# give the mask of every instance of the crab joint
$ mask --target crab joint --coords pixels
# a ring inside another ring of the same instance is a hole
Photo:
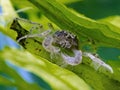
[[[53,38],[54,37],[49,36],[45,37],[45,38],[42,43],[43,48],[47,51],[51,53],[57,53],[61,50],[59,48],[55,47],[52,45],[53,39]]]
[[[82,61],[82,52],[79,50],[73,50],[75,56],[73,57],[67,55],[62,53],[61,54],[62,57],[65,62],[70,65],[74,65],[72,66],[80,64]]]

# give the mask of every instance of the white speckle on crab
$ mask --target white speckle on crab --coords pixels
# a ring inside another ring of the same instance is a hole
[[[67,64],[75,66],[73,65],[77,65],[81,63],[82,61],[82,52],[79,50],[73,50],[73,51],[75,55],[74,57],[71,57],[62,53],[61,54],[63,59]]]

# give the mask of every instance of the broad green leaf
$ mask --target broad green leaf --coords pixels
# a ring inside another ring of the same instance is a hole
[[[80,48],[86,44],[89,44],[88,40],[92,41],[91,42],[90,46],[101,46],[101,45],[105,46],[105,45],[119,48],[120,40],[120,29],[115,26],[101,22],[93,20],[90,19],[82,15],[77,14],[73,12],[67,8],[62,4],[54,0],[28,0],[31,2],[40,9],[40,10],[50,21],[50,22],[52,21],[58,26],[62,29],[67,30],[68,30],[73,33],[79,38],[80,44]],[[88,65],[85,65],[84,63],[74,67],[72,66],[68,66],[67,69],[71,70],[81,78],[82,77],[93,89],[98,90],[119,90],[120,88],[120,79],[119,74],[120,76],[119,67],[119,61],[116,61],[116,64],[113,60],[113,62],[106,62],[112,66],[114,70],[114,74],[105,75],[94,70]],[[34,54],[38,55],[40,59],[40,62],[44,58],[48,60],[50,60],[50,54],[44,50],[41,44],[41,41],[34,39],[29,39],[24,42],[23,43],[23,47],[27,48],[26,49]],[[27,64],[29,62],[25,62],[29,67],[25,66],[21,64],[20,65],[21,66],[26,68],[27,67],[27,69],[41,77],[41,75],[39,71],[41,70],[42,72],[46,72],[48,71],[44,71],[38,68],[37,65],[33,68],[29,68],[31,65],[32,64]],[[42,73],[42,76],[51,86],[55,83],[49,80],[45,78],[45,73],[44,76]],[[60,79],[57,77],[53,76],[53,74],[49,75],[53,78],[55,78]],[[47,64],[48,68],[50,68],[51,64],[49,64],[51,63]],[[57,69],[58,73],[63,70],[60,69]],[[83,59],[83,63],[86,59],[86,61],[89,59],[84,58]],[[65,85],[63,84],[64,87],[70,86],[65,84]],[[18,54],[18,56],[20,59],[21,57]],[[71,79],[73,78],[69,77],[67,78]],[[59,87],[62,84],[58,84]],[[52,69],[56,71],[56,69],[53,69],[52,67]],[[14,53],[16,52],[11,52],[11,51],[9,52]],[[26,56],[27,57],[26,53],[24,53]],[[56,60],[59,62],[59,59]],[[17,64],[19,66],[18,61]],[[54,88],[58,88],[57,86]],[[73,83],[74,81],[70,82]],[[20,3],[16,4],[19,5],[19,4]],[[22,62],[19,62],[19,63],[23,62],[20,60]],[[32,69],[36,68],[35,69],[35,70]],[[31,13],[34,14],[36,13]],[[65,75],[66,76],[69,74]],[[17,54],[16,57],[17,58]]]
[[[1,15],[2,17],[5,21],[5,23],[9,21],[11,21],[9,20],[17,16],[17,14],[14,10],[14,8],[13,8],[11,3],[10,0],[4,1],[6,0],[1,0],[0,6],[1,4],[2,14]]]
[[[27,82],[14,70],[8,66],[5,62],[5,58],[2,58],[0,54],[0,74],[2,73],[4,75],[0,75],[0,81],[0,85],[9,86],[13,86],[17,88],[19,90],[24,90],[30,87],[31,87],[30,90],[35,90],[33,89],[40,90],[41,90],[41,87],[37,87],[39,86],[36,84],[31,84]]]
[[[120,16],[109,16],[111,17],[104,18],[98,21],[100,21],[107,22],[112,24],[120,28],[120,22],[119,24],[120,20]]]
[[[69,10],[63,5],[59,3],[54,0],[43,0],[45,1],[37,0],[33,0],[35,1],[29,0],[31,2],[35,4],[35,6],[39,7],[40,11],[42,11],[43,14],[57,25],[62,29],[65,29],[70,31],[76,35],[78,36],[80,43],[80,47],[85,45],[86,43],[89,44],[88,39],[90,39],[93,46],[98,46],[105,45],[119,48],[119,42],[120,44],[119,38],[120,40],[119,33],[119,29],[116,27],[111,25],[107,25],[107,24],[103,22],[99,22],[94,20],[92,20],[82,15],[77,14],[73,12],[70,11],[72,10]],[[101,73],[98,71],[96,71],[89,67],[91,66],[84,64],[88,60],[89,59],[83,58],[83,60],[84,63],[79,65],[77,66],[71,66],[65,67],[68,69],[72,71],[80,77],[82,77],[93,89],[98,90],[104,90],[108,89],[111,90],[113,89],[118,90],[120,87],[119,88],[120,83],[120,79],[118,76],[120,75],[118,67],[120,66],[116,65],[113,61],[112,63],[108,62],[106,62],[112,66],[114,70],[114,74],[110,74],[108,73],[105,75]],[[41,41],[41,40],[34,38],[33,39],[29,39],[25,40],[22,44],[26,49],[34,54],[38,55],[40,58],[42,57],[48,60],[50,60],[50,53],[46,52],[42,46]],[[56,59],[57,63],[59,66],[59,59]],[[18,29],[21,30],[23,33],[23,30],[22,29]],[[92,43],[92,41],[94,42],[96,43]],[[54,62],[54,61],[55,60],[51,61]],[[120,62],[118,61],[117,61],[118,63]],[[115,74],[115,78],[114,76]],[[117,81],[117,85],[116,83]],[[115,68],[116,67],[118,68]]]
[[[11,0],[4,1],[6,0],[1,0],[0,2],[1,8],[0,21],[0,31],[4,32],[6,34],[12,38],[15,39],[17,35],[16,32],[10,30],[8,26],[9,26],[10,22],[14,19],[13,18],[17,16],[17,14],[12,6],[11,2],[9,1]]]
[[[62,3],[65,4],[73,3],[81,0],[57,0],[57,1]]]
[[[0,84],[5,85],[10,85],[11,87],[12,83],[12,82],[7,79],[3,77],[0,77]]]
[[[3,59],[0,61],[1,62],[3,62],[2,60],[8,60],[16,65],[17,65],[25,69],[26,69],[42,78],[52,86],[53,90],[72,90],[70,89],[75,90],[90,90],[90,88],[81,78],[77,76],[73,73],[65,69],[61,68],[56,65],[49,62],[46,59],[42,58],[37,58],[33,55],[28,52],[23,50],[11,49],[6,49],[2,51],[1,50],[0,55]],[[35,89],[30,89],[33,90]],[[38,90],[37,88],[36,90]]]
[[[88,39],[94,40],[93,41],[95,42],[95,46],[106,45],[114,47],[118,47],[119,49],[120,41],[120,33],[118,28],[110,28],[109,25],[99,22],[94,20],[88,19],[82,16],[78,16],[73,13],[67,8],[63,5],[54,0],[36,0],[32,1],[34,0],[28,0],[32,3],[37,7],[38,7],[41,12],[49,19],[52,21],[62,29],[65,29],[70,31],[74,33],[78,36],[79,40],[81,40],[81,38],[85,37],[85,41],[86,43]]]

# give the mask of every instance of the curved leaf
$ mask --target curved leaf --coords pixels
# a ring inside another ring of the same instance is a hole
[[[120,22],[119,24],[120,20],[120,16],[109,16],[111,17],[104,18],[99,20],[99,21],[111,23],[111,24],[115,25],[115,26],[120,28]]]
[[[35,57],[28,52],[23,50],[22,51],[15,49],[5,49],[4,51],[0,52],[0,55],[5,61],[6,59],[13,63],[26,69],[34,73],[40,77],[41,77],[47,82],[51,85],[54,90],[72,90],[70,89],[75,90],[90,90],[90,88],[81,78],[77,76],[73,73],[65,69],[61,68],[56,65],[53,64],[49,62],[43,58],[38,59],[38,58]],[[14,57],[13,55],[14,53]]]
[[[74,13],[73,13],[69,10],[63,5],[54,0],[28,0],[32,3],[37,7],[38,7],[41,12],[48,18],[52,21],[62,29],[65,29],[70,31],[76,34],[79,38],[80,41],[81,37],[85,37],[85,41],[86,43],[88,39],[93,39],[91,40],[95,41],[95,45],[100,46],[102,43],[102,45],[106,45],[114,47],[116,47],[120,48],[120,34],[119,29],[115,28],[110,28],[109,25],[99,22],[92,20],[80,15],[79,16]]]
[[[54,0],[28,0],[31,2],[41,10],[44,15],[56,24],[62,29],[65,29],[70,31],[78,36],[80,42],[80,47],[85,45],[83,44],[85,43],[89,44],[88,40],[90,39],[92,45],[94,46],[108,45],[108,46],[117,47],[119,48],[120,40],[120,30],[116,27],[106,23],[93,20],[90,19],[84,16],[74,13],[69,10],[63,5],[59,3]],[[83,78],[93,89],[98,90],[116,90],[120,89],[120,79],[119,74],[120,76],[119,67],[119,61],[117,61],[117,65],[115,62],[107,62],[113,67],[114,71],[114,74],[112,75],[110,74],[106,76],[101,73],[97,72],[88,66],[84,64],[80,64],[80,65],[73,67],[74,66],[69,66],[66,68],[77,74],[78,76]],[[59,76],[60,74],[62,78],[62,71],[61,69],[57,69],[57,70],[52,67],[53,71],[47,70],[46,69],[42,71],[40,66],[40,69],[37,67],[39,63],[35,64],[34,64],[35,62],[30,63],[30,65],[26,64],[30,62],[28,62],[23,61],[25,59],[22,60],[22,61],[20,60],[16,62],[16,59],[15,62],[16,64],[26,68],[38,75],[40,72],[45,73],[40,75],[49,83],[52,85],[56,83],[51,80],[53,78],[57,81],[59,81]],[[40,62],[44,58],[48,60],[50,60],[50,54],[46,52],[45,51],[41,45],[41,44],[39,40],[37,41],[29,39],[23,43],[26,49],[39,56],[40,58]],[[54,70],[57,72],[61,71],[59,75],[55,77],[56,73],[54,72],[55,73],[54,77],[50,72],[54,73],[53,72]],[[50,82],[46,76],[47,71],[49,72],[51,77]],[[70,86],[65,83],[64,84],[63,86],[67,88]],[[83,59],[83,63],[86,59],[86,61],[89,59],[84,58]],[[32,63],[33,64],[35,65],[32,69],[31,67]],[[58,86],[52,87],[54,88],[58,88],[59,86],[59,83]],[[47,65],[49,69],[51,65],[47,64]],[[17,54],[20,59],[22,57]],[[25,52],[26,53],[22,52],[26,55],[28,54]],[[67,77],[68,73],[64,76]],[[76,82],[72,80],[72,82],[70,83]],[[14,52],[10,51],[12,53],[16,53]],[[70,76],[69,79],[72,79]],[[60,84],[61,86],[62,84],[60,82]],[[33,68],[34,68],[36,69],[33,70]],[[17,58],[17,57],[18,56],[14,57]],[[57,78],[58,80],[55,79]],[[82,40],[83,38],[83,42]]]

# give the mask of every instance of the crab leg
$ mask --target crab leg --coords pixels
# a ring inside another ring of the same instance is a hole
[[[19,42],[23,39],[35,37],[44,37],[48,35],[51,31],[52,30],[49,30],[45,31],[39,34],[29,34],[22,37],[17,40],[17,42]]]
[[[82,61],[82,52],[79,50],[73,50],[75,56],[73,57],[71,57],[65,54],[61,53],[61,55],[63,59],[66,63],[74,66],[75,65],[77,65],[81,63]]]
[[[52,25],[49,24],[50,30],[45,31],[41,33],[35,34],[32,33],[32,31],[36,29],[41,30],[43,29],[43,26],[41,24],[34,22],[32,22],[32,21],[20,18],[16,18],[13,20],[18,21],[18,20],[29,23],[33,25],[30,29],[29,32],[29,34],[28,34],[24,36],[23,36],[16,41],[19,42],[20,42],[20,40],[28,38],[37,37],[42,37],[43,36],[44,37],[48,35],[51,31],[51,27],[53,30]]]
[[[57,54],[60,50],[60,49],[52,45],[53,39],[53,37],[52,36],[49,36],[45,37],[45,38],[42,43],[43,48],[47,51],[51,53],[51,59],[53,54]]]

